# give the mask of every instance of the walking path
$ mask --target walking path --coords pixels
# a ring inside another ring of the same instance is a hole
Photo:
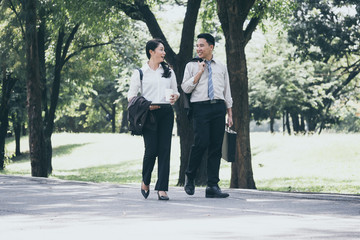
[[[269,192],[253,190],[235,189],[222,189],[231,195],[226,199],[208,199],[204,197],[205,193],[204,188],[196,188],[195,196],[187,196],[181,187],[170,187],[169,192],[170,201],[159,201],[153,187],[148,199],[143,199],[140,190],[140,184],[123,185],[90,183],[39,178],[0,175],[0,237],[5,240],[22,239],[74,239],[78,240],[89,239],[180,239],[184,240],[193,239],[325,239],[360,239],[360,196],[353,195]]]

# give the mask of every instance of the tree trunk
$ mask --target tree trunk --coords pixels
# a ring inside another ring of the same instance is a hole
[[[43,126],[42,122],[41,95],[42,95],[39,71],[39,62],[36,24],[36,0],[24,0],[23,4],[26,21],[26,32],[25,36],[26,48],[26,66],[27,88],[27,100],[29,128],[29,143],[31,166],[31,175],[37,177],[48,177],[47,172],[44,153],[43,148],[44,150]]]
[[[21,131],[21,122],[16,118],[15,117],[15,122],[13,123],[14,127],[15,137],[15,154],[16,156],[20,156],[21,154],[20,147]]]
[[[179,53],[175,54],[165,37],[155,17],[144,0],[137,0],[134,5],[129,5],[125,4],[121,1],[112,1],[115,6],[118,7],[133,19],[144,21],[148,27],[151,35],[155,38],[161,38],[164,42],[166,53],[166,60],[173,68],[177,78],[178,88],[182,97],[184,94],[180,86],[182,82],[185,66],[188,61],[192,58],[193,54],[194,33],[199,9],[201,4],[201,0],[189,0],[187,3],[187,8],[183,24]],[[185,171],[187,167],[190,150],[193,140],[193,134],[192,125],[187,116],[187,113],[184,107],[183,101],[180,99],[175,105],[177,127],[180,138],[180,146],[181,150],[180,163],[180,167],[178,185],[184,185],[185,179]]]
[[[120,130],[120,133],[127,133],[128,131],[128,120],[127,116],[128,112],[127,109],[127,105],[128,103],[127,98],[124,98],[121,103],[122,107],[122,118]]]
[[[6,67],[4,63],[1,67],[2,77],[2,91],[0,105],[0,170],[3,170],[5,166],[4,167],[5,153],[5,144],[6,134],[8,126],[8,106],[6,96],[6,85],[7,81],[6,76]]]
[[[285,135],[286,127],[285,112],[287,111],[283,111],[282,116],[282,121],[283,135]]]
[[[9,76],[7,73],[7,69],[6,62],[2,62],[1,66],[2,79],[2,83],[1,90],[2,90],[0,102],[0,170],[3,170],[5,166],[4,167],[5,159],[5,139],[6,139],[9,122],[8,118],[9,110],[9,100],[13,89],[17,79],[13,79],[10,74]]]
[[[180,165],[179,176],[177,186],[183,186],[185,182],[185,172],[188,165],[191,147],[193,143],[193,137],[194,139],[192,124],[192,120],[189,120],[187,113],[184,107],[183,97],[184,93],[180,86],[179,90],[182,96],[177,102],[175,107],[176,111],[176,119],[178,131],[180,138]],[[175,71],[179,85],[181,84],[184,72],[185,65],[185,61],[183,61],[184,66],[178,66],[176,71]],[[197,179],[203,179],[202,172],[198,172]],[[198,180],[195,184],[199,184]]]
[[[22,136],[26,136],[27,134],[27,129],[25,123],[23,123],[22,126]]]
[[[291,131],[290,124],[289,115],[288,111],[285,111],[285,124],[288,134],[291,135]]]
[[[19,156],[21,155],[20,148],[20,141],[21,137],[22,123],[20,115],[19,110],[18,110],[12,114],[11,120],[12,120],[15,137],[15,156]]]
[[[236,160],[232,165],[231,181],[230,188],[243,188],[254,189],[256,188],[253,175],[251,160],[250,135],[249,124],[250,117],[248,99],[248,82],[246,58],[245,53],[245,49],[247,42],[251,39],[251,35],[255,28],[259,20],[252,18],[244,32],[243,27],[254,1],[225,0],[217,0],[218,6],[218,14],[225,37],[226,43],[226,48],[227,64],[229,73],[231,89],[233,100],[233,119],[235,131],[237,132],[236,155]]]
[[[39,67],[40,79],[42,90],[42,102],[43,110],[45,114],[45,119],[47,118],[48,114],[47,90],[46,77],[46,69],[45,48],[45,43],[46,39],[45,34],[46,28],[45,11],[44,7],[41,7],[39,11],[39,23],[38,38],[39,58]]]
[[[300,131],[303,133],[305,133],[305,120],[302,114],[301,116]]]
[[[291,112],[290,111],[290,115],[292,120],[293,130],[295,134],[299,133],[300,129],[299,115],[297,113]]]
[[[270,132],[273,133],[274,133],[274,128],[275,118],[275,114],[273,109],[271,109],[270,112]]]
[[[116,110],[116,104],[112,104],[111,110],[112,110],[111,118],[112,132],[113,133],[117,132],[116,131],[116,124],[115,120]]]
[[[193,135],[192,120],[188,119],[187,112],[184,107],[184,93],[180,87],[183,79],[184,70],[187,63],[193,56],[193,44],[195,33],[195,27],[197,20],[198,12],[201,4],[201,0],[189,0],[187,4],[187,8],[183,24],[180,46],[180,51],[176,57],[176,61],[169,63],[174,66],[174,70],[176,74],[179,91],[181,95],[181,99],[176,102],[176,108],[175,106],[176,114],[178,131],[180,138],[180,146],[181,148],[179,177],[177,185],[179,186],[183,186],[185,182],[185,172],[188,165],[191,147],[193,143],[194,133]],[[206,178],[204,171],[200,171],[197,176],[197,184],[201,184],[203,181],[200,180]],[[203,163],[200,168],[204,167]]]
[[[5,162],[5,143],[6,135],[8,127],[8,108],[7,104],[3,104],[5,99],[4,100],[4,95],[2,95],[2,100],[0,104],[1,107],[0,112],[0,170],[3,170],[5,166],[4,164]]]
[[[48,114],[45,118],[44,123],[45,121],[44,135],[45,143],[44,150],[46,154],[46,167],[48,174],[52,174],[52,144],[51,139],[53,131],[54,125],[55,114],[58,102],[60,90],[61,78],[61,72],[66,60],[67,53],[77,31],[80,25],[75,25],[66,41],[65,45],[63,46],[65,34],[65,26],[60,27],[59,34],[55,50],[55,63],[54,78],[51,90],[50,105],[49,109]]]

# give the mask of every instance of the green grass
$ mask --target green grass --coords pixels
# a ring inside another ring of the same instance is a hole
[[[360,134],[327,134],[308,136],[284,136],[280,134],[272,135],[268,133],[251,133],[252,166],[256,185],[258,190],[305,192],[316,192],[360,194],[360,176],[358,172],[360,168]],[[143,150],[143,141],[141,137],[119,134],[91,134],[59,133],[53,135],[53,174],[49,177],[62,179],[97,182],[106,182],[124,184],[141,182],[141,174]],[[22,156],[10,158],[13,154],[15,147],[13,139],[7,139],[6,152],[10,159],[7,164],[3,174],[22,175],[30,175],[30,166],[28,150],[28,140],[25,136],[21,141]],[[178,137],[174,137],[171,158],[170,185],[176,185],[178,177],[180,149]],[[221,187],[229,187],[231,172],[231,164],[222,160],[220,173]],[[155,164],[152,181],[155,184],[157,173]]]

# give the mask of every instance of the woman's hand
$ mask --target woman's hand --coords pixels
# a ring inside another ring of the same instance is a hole
[[[156,105],[150,105],[149,109],[151,110],[149,111],[155,110],[160,108],[160,106]]]
[[[179,96],[176,94],[172,94],[170,100],[170,104],[172,105],[178,100]]]

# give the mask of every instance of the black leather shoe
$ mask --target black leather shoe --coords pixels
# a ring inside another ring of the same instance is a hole
[[[189,179],[186,174],[185,176],[185,183],[184,188],[185,192],[189,195],[194,195],[195,189],[195,184],[193,179]]]
[[[157,192],[158,196],[158,200],[169,200],[169,197],[166,195],[162,195],[162,197],[159,193],[159,191]]]
[[[229,194],[227,193],[223,193],[219,187],[217,186],[207,186],[206,189],[206,198],[225,198],[229,197]]]
[[[149,197],[150,189],[148,185],[147,188],[148,186],[148,190],[144,190],[143,187],[146,186],[142,181],[141,192],[142,194],[145,199],[147,199],[148,195]]]

